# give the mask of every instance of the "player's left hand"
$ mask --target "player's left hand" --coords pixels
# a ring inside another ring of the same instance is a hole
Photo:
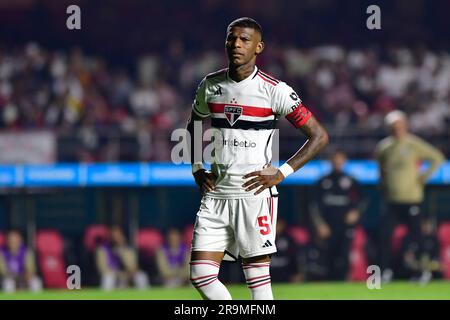
[[[260,187],[254,194],[255,195],[259,194],[264,190],[280,183],[284,178],[283,174],[276,168],[270,165],[262,170],[252,172],[247,174],[243,176],[243,179],[247,179],[253,177],[254,177],[243,184],[242,187],[246,188],[245,191],[250,191]]]
[[[354,225],[358,222],[360,215],[358,210],[354,209],[352,209],[346,214],[345,219],[345,223],[350,226]]]

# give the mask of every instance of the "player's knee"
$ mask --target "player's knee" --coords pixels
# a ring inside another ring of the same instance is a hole
[[[197,260],[191,262],[190,267],[190,280],[193,285],[197,288],[202,287],[202,286],[214,281],[218,278],[218,276],[220,265],[214,261],[204,260]]]

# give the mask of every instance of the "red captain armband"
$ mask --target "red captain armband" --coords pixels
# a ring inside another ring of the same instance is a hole
[[[305,124],[311,116],[312,114],[305,106],[300,103],[295,106],[292,107],[293,111],[287,115],[286,116],[286,117],[291,123],[294,127],[299,128]]]

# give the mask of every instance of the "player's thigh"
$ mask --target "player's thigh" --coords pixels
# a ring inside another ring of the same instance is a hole
[[[201,260],[209,260],[214,261],[220,264],[225,254],[224,252],[204,251],[192,251],[191,254],[191,263],[192,261]]]
[[[261,198],[241,199],[238,206],[234,208],[236,216],[234,226],[234,230],[239,249],[240,255],[244,258],[253,258],[263,256],[262,260],[267,260],[267,255],[276,252],[275,242],[277,213],[277,197],[270,197],[268,198]]]
[[[223,254],[224,251],[232,245],[233,240],[233,233],[230,227],[228,204],[226,200],[206,198],[203,198],[198,212],[197,213],[194,229],[191,250],[195,257],[201,256],[205,258],[208,257],[216,259]]]
[[[262,254],[264,255],[254,256],[256,257],[244,258],[242,259],[244,264],[253,263],[269,262],[271,259],[271,254]]]

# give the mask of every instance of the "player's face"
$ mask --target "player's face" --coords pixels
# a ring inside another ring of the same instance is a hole
[[[20,248],[22,244],[22,240],[21,236],[17,233],[15,232],[13,232],[9,234],[7,242],[8,244],[9,249],[12,251],[16,251]]]
[[[333,168],[336,171],[341,172],[343,167],[345,164],[346,160],[347,160],[345,155],[344,154],[339,152],[339,153],[334,154],[331,160]]]
[[[402,120],[397,120],[391,125],[390,129],[393,135],[397,137],[400,137],[404,135],[407,131],[407,125],[406,121]]]
[[[230,64],[237,66],[245,65],[251,61],[256,59],[257,54],[261,53],[264,47],[264,45],[261,40],[261,36],[259,32],[252,28],[242,27],[234,27],[230,29],[227,35],[225,46],[226,46],[226,51]]]
[[[118,245],[122,245],[125,244],[126,240],[121,230],[116,228],[113,228],[111,231],[111,237],[114,243]]]

